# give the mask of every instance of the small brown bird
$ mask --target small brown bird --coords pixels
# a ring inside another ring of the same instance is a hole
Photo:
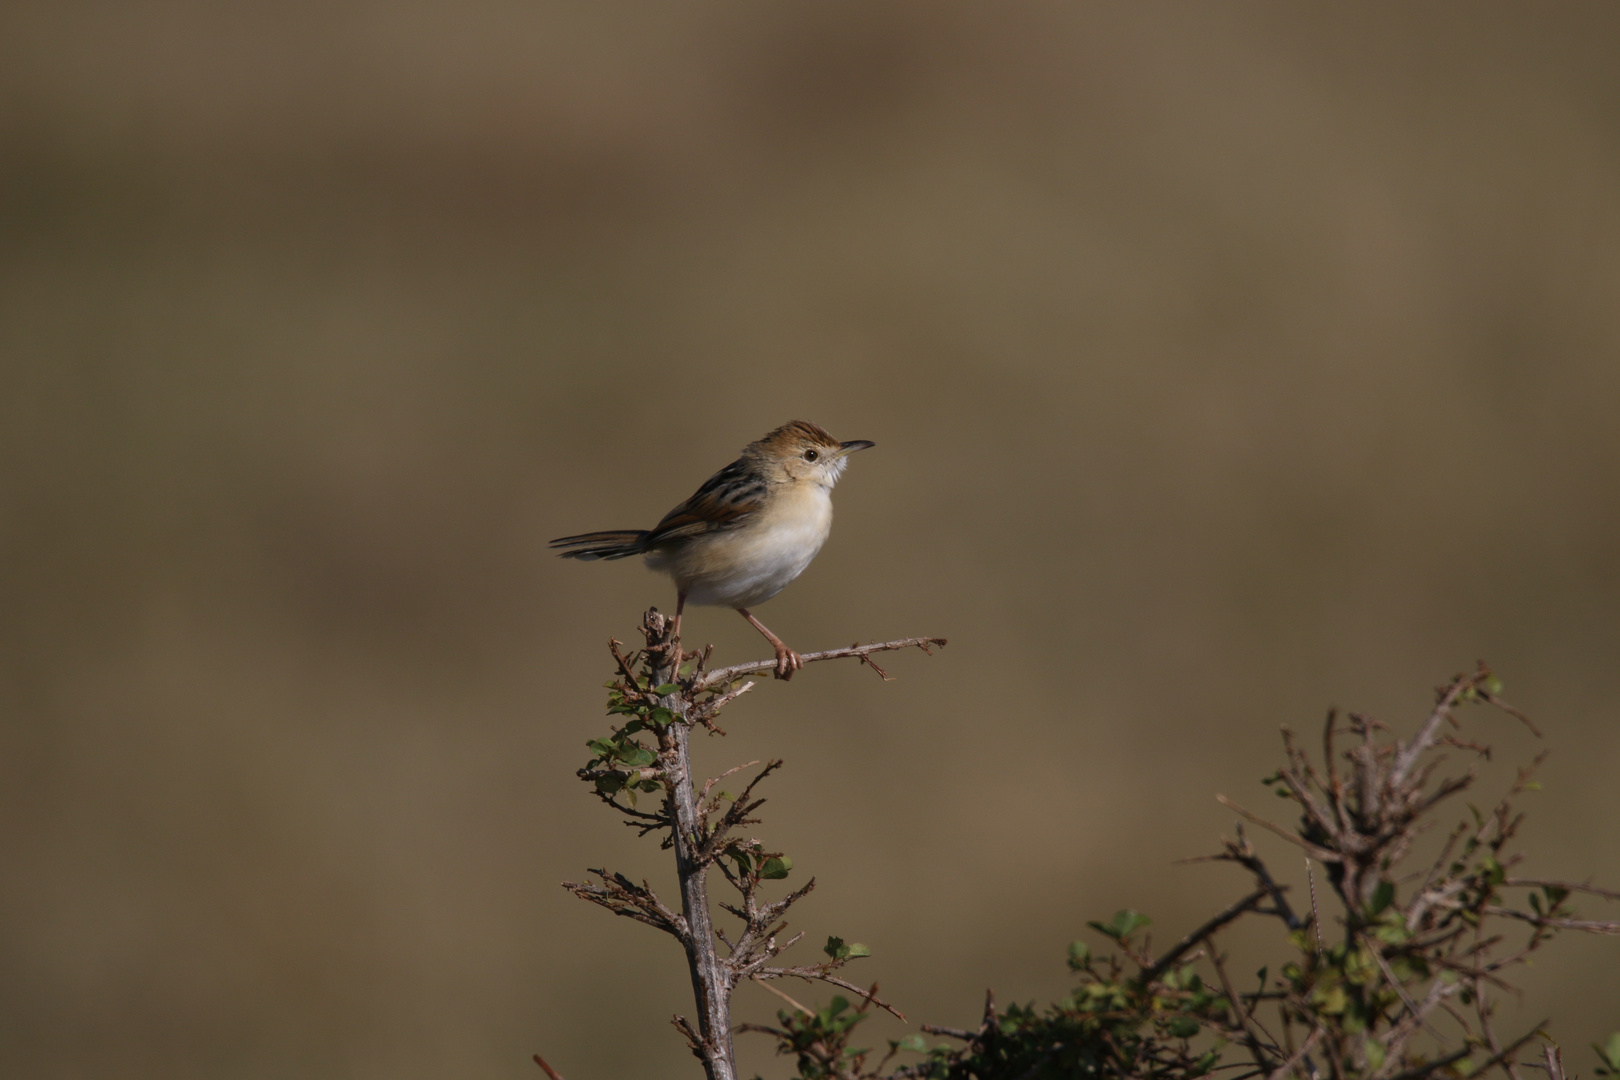
[[[708,479],[691,497],[668,513],[654,529],[605,531],[560,538],[550,543],[562,557],[585,560],[616,559],[644,553],[648,567],[670,574],[677,586],[676,639],[685,603],[732,607],[765,636],[775,649],[777,678],[787,679],[802,666],[802,658],[747,610],[773,597],[805,570],[827,539],[832,521],[831,491],[847,465],[848,455],[875,445],[867,440],[840,442],[808,421],[791,421],[746,447],[739,458]]]

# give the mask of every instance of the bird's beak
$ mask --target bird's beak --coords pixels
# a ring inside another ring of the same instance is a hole
[[[846,457],[858,451],[872,447],[876,444],[867,440],[854,440],[841,442],[839,451],[835,454],[835,458],[841,458]]]

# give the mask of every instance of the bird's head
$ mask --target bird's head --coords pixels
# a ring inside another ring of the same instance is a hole
[[[875,445],[866,439],[840,442],[816,425],[807,421],[790,421],[749,446],[746,453],[754,457],[775,480],[781,482],[813,482],[830,489],[836,483],[846,466],[849,455]]]

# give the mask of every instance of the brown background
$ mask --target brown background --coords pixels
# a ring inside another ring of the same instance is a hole
[[[0,1073],[20,1077],[526,1077],[540,1049],[572,1079],[694,1074],[666,1018],[691,1006],[674,946],[567,896],[556,883],[599,863],[663,876],[664,860],[603,813],[571,776],[602,724],[603,643],[672,591],[636,564],[564,564],[543,543],[567,531],[648,525],[750,439],[793,416],[878,444],[846,476],[830,547],[762,617],[801,649],[926,631],[953,639],[943,656],[897,658],[890,686],[854,667],[818,670],[740,701],[703,765],[786,756],[762,832],[823,883],[795,921],[872,946],[862,969],[916,1019],[968,1022],[986,985],[1022,1001],[1064,990],[1063,949],[1089,919],[1136,905],[1175,935],[1244,887],[1229,868],[1171,866],[1231,829],[1217,790],[1260,805],[1281,722],[1312,730],[1329,703],[1412,724],[1439,680],[1488,657],[1555,748],[1526,835],[1534,871],[1620,882],[1620,734],[1614,722],[1620,527],[1620,9],[1607,5],[544,4],[508,2],[10,3],[0,17],[0,709]],[[1548,1016],[1582,1073],[1589,1042],[1620,1026],[1620,941],[1563,941],[1503,1009],[1514,1029]],[[760,655],[760,641],[734,614],[699,609],[688,626],[728,661]],[[1511,761],[1533,750],[1506,722],[1481,720]],[[760,1042],[744,1040],[747,1068],[785,1074]],[[745,987],[741,1018],[765,1019],[777,1002]]]

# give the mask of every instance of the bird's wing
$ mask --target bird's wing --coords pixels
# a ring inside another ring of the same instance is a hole
[[[738,460],[717,472],[683,503],[668,513],[649,534],[645,542],[648,547],[691,538],[707,533],[732,529],[743,525],[763,504],[767,490],[766,482],[755,474],[744,461]]]

